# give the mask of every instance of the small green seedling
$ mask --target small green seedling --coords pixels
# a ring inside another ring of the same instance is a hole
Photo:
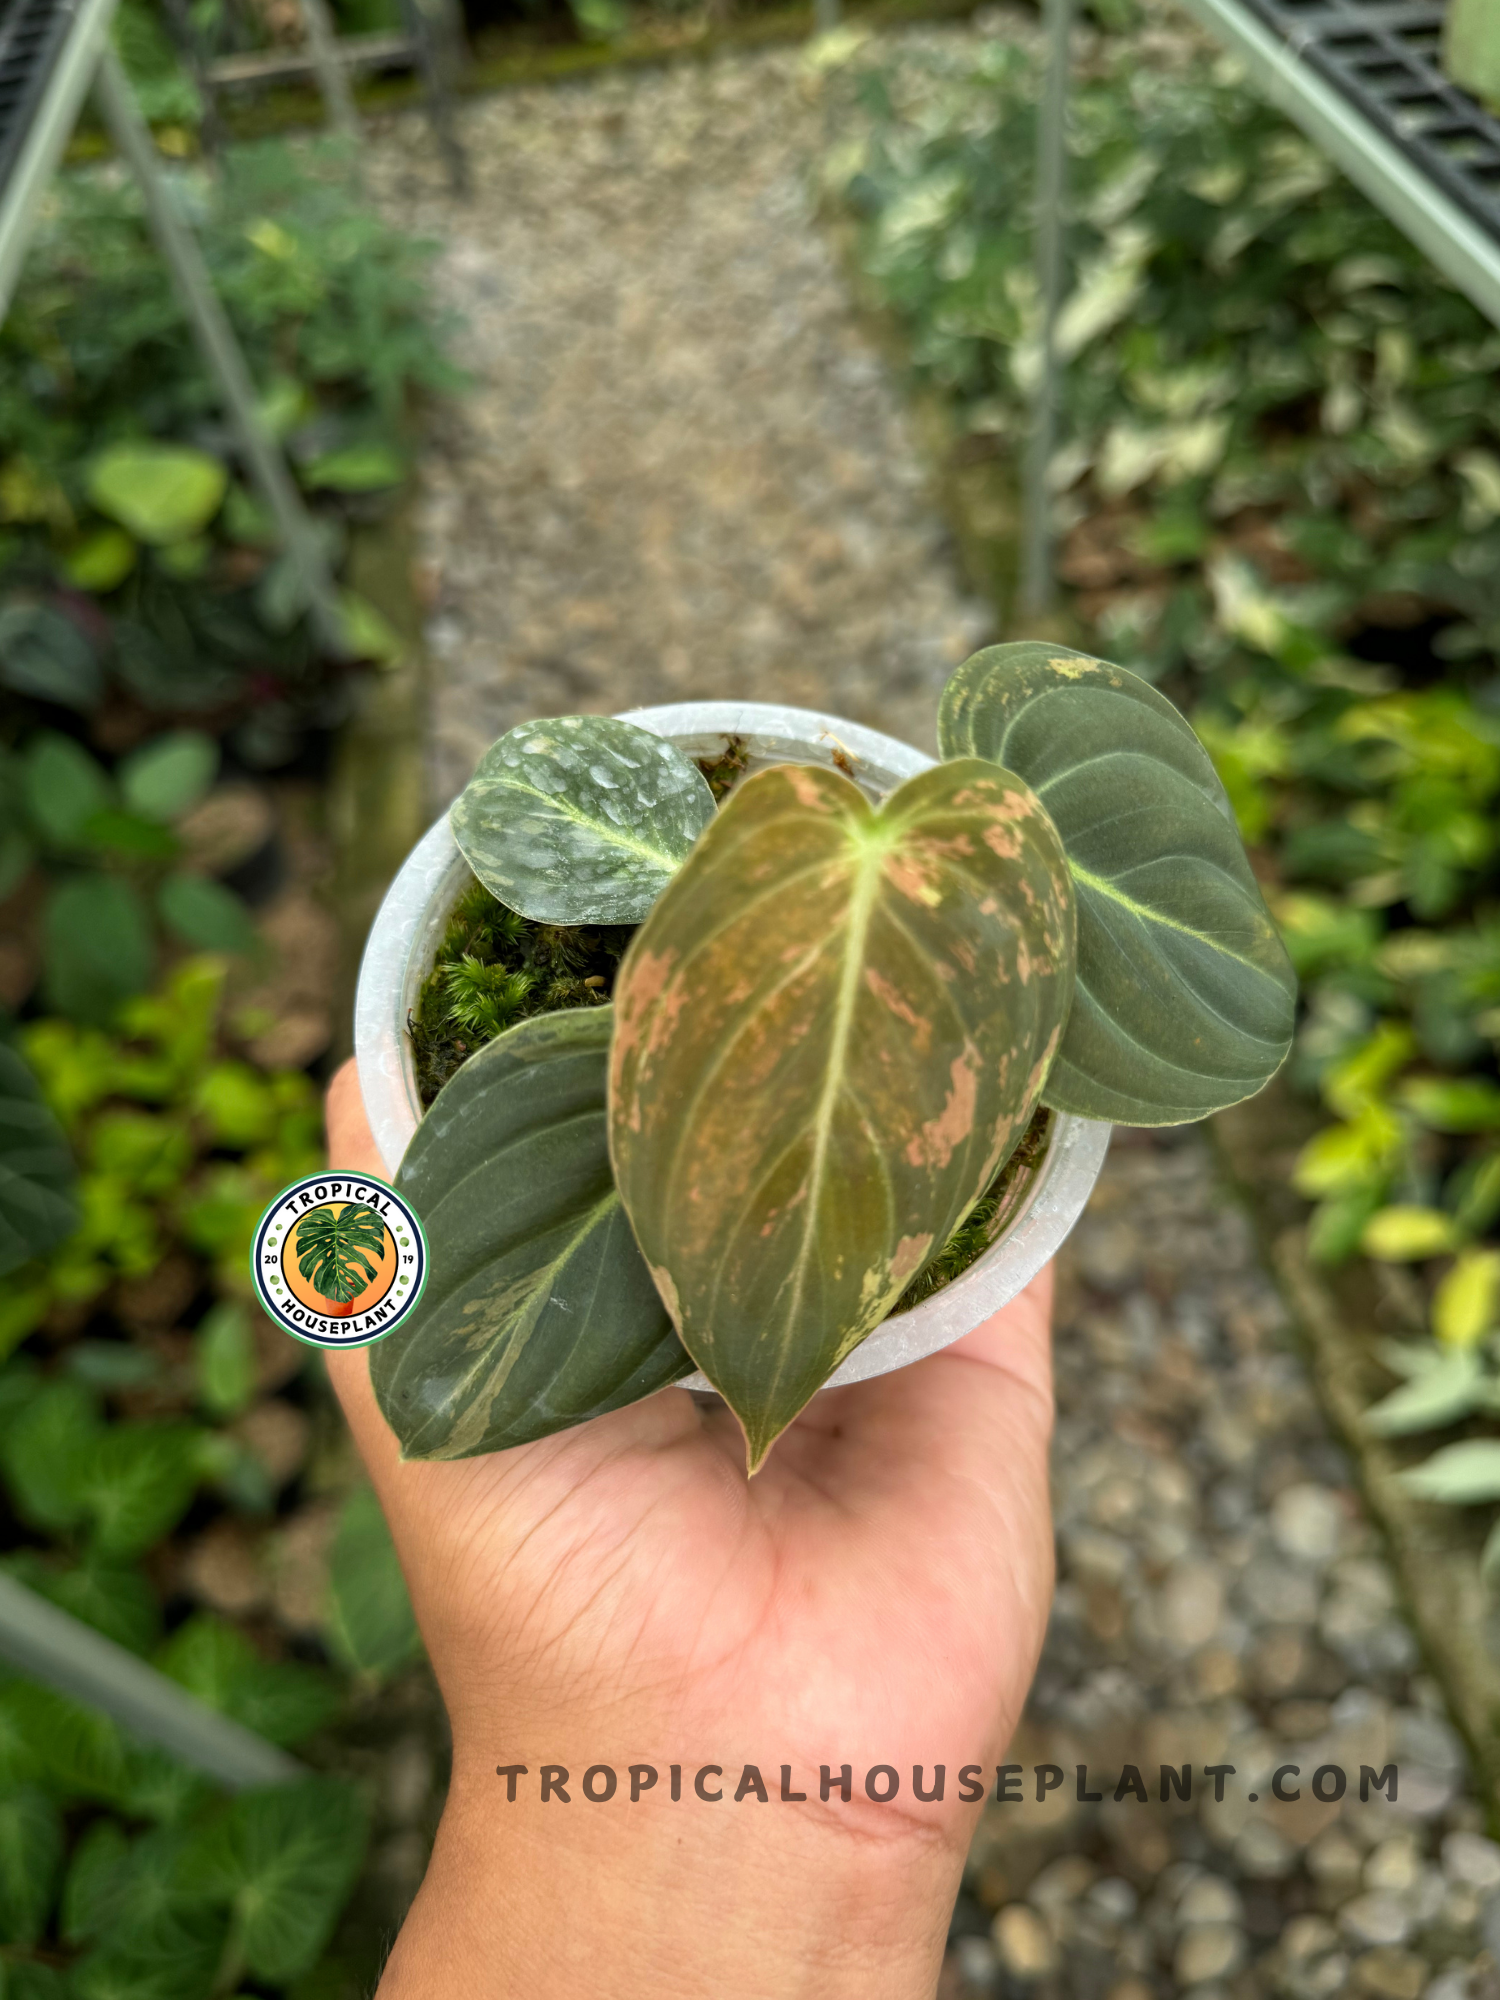
[[[1000,1176],[1048,1110],[1151,1126],[1186,1122],[1255,1094],[1279,1068],[1291,1041],[1296,984],[1209,759],[1173,704],[1124,668],[1030,641],[984,650],[956,671],[939,705],[940,762],[874,805],[850,778],[816,765],[774,765],[721,789],[672,744],[620,720],[583,716],[522,725],[490,750],[450,817],[477,880],[431,984],[451,1036],[471,1036],[408,1149],[397,1180],[425,1219],[433,1273],[414,1319],[371,1352],[375,1391],[408,1456],[460,1458],[543,1437],[701,1370],[740,1418],[752,1473],[810,1397],[900,1302],[942,1283],[1001,1226]],[[520,941],[581,927],[629,946],[587,992],[539,1006]]]

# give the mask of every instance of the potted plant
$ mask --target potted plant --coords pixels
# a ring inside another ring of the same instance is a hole
[[[1028,641],[984,650],[956,671],[939,704],[940,763],[851,725],[807,713],[724,703],[524,724],[504,736],[392,886],[362,967],[356,1038],[375,1138],[427,1228],[432,1275],[416,1316],[371,1351],[376,1396],[409,1456],[464,1457],[545,1435],[681,1380],[720,1392],[743,1424],[751,1472],[818,1388],[901,1364],[957,1338],[1020,1288],[1076,1220],[1099,1166],[1110,1121],[1183,1123],[1255,1093],[1289,1048],[1296,982],[1245,857],[1223,789],[1190,727],[1163,695],[1117,665]],[[423,1116],[414,1044],[448,1035]]]

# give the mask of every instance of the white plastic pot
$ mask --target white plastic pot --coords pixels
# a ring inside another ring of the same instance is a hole
[[[943,1291],[883,1324],[850,1355],[825,1386],[838,1386],[884,1374],[931,1355],[969,1332],[1017,1295],[1060,1246],[1082,1213],[1104,1161],[1110,1124],[1061,1114],[1054,1118],[1045,1154],[1010,1191],[1010,1217],[996,1243]],[[363,1099],[387,1173],[393,1178],[422,1114],[407,1026],[454,904],[469,873],[444,815],[413,849],[381,906],[363,956],[356,999],[355,1040]],[[876,800],[932,764],[931,757],[878,732],[815,711],[753,703],[691,702],[629,711],[623,718],[672,741],[692,757],[718,756],[730,735],[745,739],[752,770],[776,763],[796,762],[843,768]],[[685,1386],[706,1390],[712,1386],[696,1375]]]

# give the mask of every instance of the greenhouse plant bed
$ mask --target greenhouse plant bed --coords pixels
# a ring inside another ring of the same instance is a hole
[[[1430,1443],[1375,1436],[1363,1419],[1392,1382],[1372,1351],[1372,1334],[1403,1335],[1415,1330],[1402,1302],[1380,1282],[1377,1267],[1363,1261],[1331,1270],[1308,1255],[1305,1203],[1289,1189],[1288,1171],[1300,1145],[1318,1126],[1317,1114],[1279,1079],[1260,1098],[1218,1114],[1210,1128],[1235,1189],[1246,1202],[1268,1261],[1282,1289],[1325,1412],[1356,1467],[1367,1503],[1386,1536],[1418,1639],[1474,1757],[1492,1830],[1500,1819],[1500,1663],[1495,1646],[1496,1616],[1481,1582],[1478,1559],[1485,1528],[1472,1511],[1428,1504],[1411,1494],[1398,1475],[1424,1455]]]

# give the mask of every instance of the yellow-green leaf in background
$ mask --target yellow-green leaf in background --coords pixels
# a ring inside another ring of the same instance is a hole
[[[1496,1324],[1500,1295],[1500,1251],[1472,1248],[1463,1251],[1435,1290],[1432,1311],[1433,1328],[1438,1340],[1450,1347],[1464,1349],[1478,1343]]]
[[[1419,1261],[1451,1252],[1458,1244],[1458,1231],[1452,1217],[1440,1210],[1414,1205],[1392,1205],[1378,1211],[1365,1226],[1360,1246],[1368,1256],[1384,1261],[1397,1262]]]
[[[1401,1124],[1384,1107],[1371,1103],[1353,1121],[1327,1127],[1315,1134],[1300,1151],[1292,1172],[1292,1186],[1301,1194],[1313,1200],[1347,1193],[1379,1180],[1399,1158],[1402,1140]]]
[[[131,536],[118,526],[110,525],[95,528],[69,547],[63,559],[63,570],[69,582],[79,589],[98,595],[104,595],[116,588],[135,566],[138,548]]]
[[[1324,1073],[1321,1088],[1325,1102],[1344,1118],[1355,1118],[1378,1101],[1392,1079],[1417,1051],[1414,1034],[1404,1022],[1382,1021],[1368,1039]]]
[[[1465,1348],[1435,1357],[1431,1363],[1365,1412],[1363,1421],[1367,1429],[1377,1436],[1396,1437],[1446,1427],[1483,1408],[1488,1389],[1488,1378],[1480,1357]]]
[[[1396,1475],[1411,1493],[1425,1499],[1448,1505],[1476,1505],[1500,1499],[1500,1438],[1469,1438],[1441,1449],[1421,1464]]]
[[[311,395],[304,385],[291,376],[281,374],[273,377],[266,385],[257,403],[257,414],[262,424],[278,440],[284,438],[312,415],[315,406]]]
[[[1483,1077],[1447,1078],[1425,1077],[1410,1079],[1402,1085],[1400,1097],[1422,1123],[1439,1132],[1461,1134],[1500,1129],[1500,1086]]]
[[[340,592],[339,606],[342,619],[344,643],[351,659],[375,662],[383,666],[395,666],[405,657],[406,647],[400,635],[380,611],[367,598],[352,590],[346,589]]]
[[[194,448],[142,440],[111,445],[94,460],[86,483],[90,502],[142,542],[161,547],[199,534],[212,519],[221,504],[227,484],[227,470],[217,458]]]
[[[320,456],[301,467],[301,480],[310,489],[358,493],[382,490],[398,485],[406,475],[406,461],[391,446],[378,442],[351,445]]]
[[[1367,963],[1381,940],[1382,924],[1376,913],[1324,895],[1299,891],[1280,893],[1271,899],[1271,908],[1296,973],[1303,979],[1332,968]]]

